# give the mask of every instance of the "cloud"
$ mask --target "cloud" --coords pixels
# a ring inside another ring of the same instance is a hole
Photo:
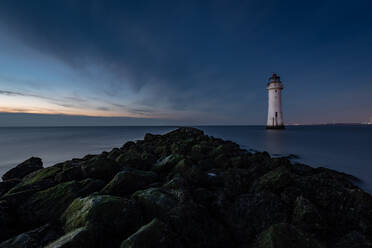
[[[0,90],[0,94],[2,95],[15,96],[25,96],[25,94],[17,92],[12,91]]]
[[[184,90],[196,89],[202,91],[207,91],[218,84],[223,72],[226,57],[225,52],[230,47],[213,47],[213,43],[217,44],[218,40],[213,39],[213,34],[208,34],[208,30],[218,32],[222,28],[226,28],[226,23],[217,22],[213,25],[205,21],[205,15],[211,15],[211,20],[218,19],[220,14],[228,23],[234,11],[246,6],[239,4],[227,13],[218,12],[213,17],[213,5],[207,6],[204,13],[197,11],[200,3],[194,2],[186,3],[170,1],[166,1],[162,4],[150,4],[140,5],[130,4],[120,1],[111,1],[107,3],[103,1],[23,1],[17,2],[5,0],[0,3],[0,23],[9,27],[12,33],[17,36],[28,45],[44,53],[57,58],[81,73],[94,79],[100,76],[105,83],[114,85],[105,89],[108,95],[117,95],[123,85],[129,84],[134,92],[139,92],[145,87],[149,85],[162,88],[164,94],[168,94],[167,89],[182,96]],[[173,105],[183,104],[173,97],[168,97]],[[224,38],[218,42],[225,42],[226,46],[231,45],[229,39]],[[217,53],[222,55],[219,61],[212,59]],[[230,83],[239,83],[239,80],[231,80]],[[233,25],[242,24],[234,20]],[[232,79],[238,74],[231,74]]]

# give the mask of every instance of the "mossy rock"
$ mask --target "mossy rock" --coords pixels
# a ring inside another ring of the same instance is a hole
[[[103,157],[94,157],[82,165],[82,169],[84,177],[87,178],[91,178],[100,179],[106,181],[107,181],[111,180],[120,169],[119,165],[114,161]]]
[[[195,203],[191,201],[187,201],[172,209],[162,220],[168,224],[170,231],[182,240],[183,247],[235,247],[231,234],[225,227],[224,225],[220,223],[216,217],[212,214],[213,210],[204,206]]]
[[[317,207],[308,200],[302,196],[298,196],[294,203],[294,208],[292,217],[292,221],[295,225],[308,232],[316,234],[320,234],[321,232],[325,230],[324,221],[317,208]]]
[[[169,149],[167,145],[159,145],[155,147],[154,152],[156,154],[161,157],[166,155],[168,154],[170,149]]]
[[[57,239],[63,232],[58,227],[47,224],[32,230],[22,233],[9,239],[5,241],[0,243],[0,248],[32,248],[43,247],[49,243]]]
[[[61,222],[64,223],[64,229],[67,233],[77,228],[86,226],[102,221],[101,218],[106,222],[112,220],[110,219],[104,220],[103,216],[100,216],[100,214],[104,214],[108,215],[118,213],[121,211],[124,205],[123,199],[119,197],[106,195],[94,195],[83,198],[78,198],[74,200],[66,210],[61,218]]]
[[[292,183],[292,177],[295,177],[294,176],[290,171],[290,169],[286,166],[281,166],[269,172],[262,176],[255,182],[253,186],[253,190],[257,192],[264,191],[271,191],[277,193],[278,193],[285,187]]]
[[[129,149],[122,153],[116,158],[116,162],[121,166],[119,167],[126,167],[138,169],[145,170],[149,169],[154,162],[155,164],[156,158],[156,157],[150,153],[142,151],[140,151],[136,149]]]
[[[179,247],[180,244],[178,244],[174,237],[169,231],[165,223],[161,222],[159,219],[155,218],[149,223],[141,227],[139,230],[122,242],[120,248],[140,248],[157,247],[162,248]]]
[[[184,174],[189,170],[192,168],[192,163],[187,159],[182,159],[175,165],[171,173],[173,175],[178,174],[178,173],[183,175]]]
[[[13,210],[15,210],[9,202],[5,200],[0,200],[0,242],[8,239],[22,231],[23,227],[20,226],[18,222],[17,215],[17,213]]]
[[[167,172],[171,170],[179,161],[183,159],[183,156],[179,154],[172,154],[162,159],[155,163],[152,169],[157,172]]]
[[[193,145],[191,149],[190,156],[192,160],[197,161],[201,160],[208,154],[206,153],[208,152],[204,151],[204,147],[203,146],[199,144],[194,144],[196,145]]]
[[[21,180],[19,179],[11,179],[6,181],[0,182],[0,197],[6,193],[11,189],[17,185],[17,184],[21,182]]]
[[[115,148],[108,154],[107,158],[112,160],[116,160],[116,159],[120,154],[121,153],[120,149],[116,148]]]
[[[230,160],[228,156],[226,154],[222,153],[214,157],[214,162],[217,168],[222,168],[226,169],[226,168],[230,167]]]
[[[46,246],[44,247],[47,248],[67,248],[84,247],[88,247],[92,248],[97,247],[97,243],[95,242],[95,238],[87,227],[82,227],[74,230],[68,233],[67,233],[58,239]]]
[[[157,181],[158,177],[155,172],[138,170],[134,169],[126,169],[116,174],[114,178],[102,189],[101,193],[104,194],[114,195],[121,196],[134,193],[135,191],[140,190],[145,188],[149,185]]]
[[[176,190],[181,188],[185,186],[186,182],[184,178],[183,177],[179,175],[176,175],[167,182],[163,185],[163,188],[169,189],[173,189]]]
[[[46,188],[50,187],[56,184],[55,177],[62,169],[54,166],[50,167],[49,167],[38,170],[30,174],[23,178],[23,180],[8,192],[10,194],[32,189],[35,190],[42,190]]]
[[[151,188],[135,192],[132,197],[141,205],[144,210],[146,215],[152,217],[162,216],[168,212],[168,211],[176,206],[178,202],[176,197],[169,192],[163,189],[159,188]]]
[[[17,179],[21,179],[32,172],[39,170],[43,168],[43,164],[41,159],[37,157],[32,157],[6,172],[2,177],[3,180]]]
[[[58,219],[59,217],[65,210],[74,199],[82,195],[86,195],[96,191],[100,189],[103,185],[102,181],[89,179],[79,182],[73,181],[62,183],[42,191],[37,192],[30,197],[24,202],[20,205],[19,211],[20,216],[24,222],[32,225],[37,224],[44,224],[50,221]]]
[[[235,237],[235,239],[241,242],[248,242],[254,238],[258,234],[269,227],[274,224],[286,222],[288,221],[288,208],[280,199],[277,195],[269,192],[262,192],[264,193],[245,194],[238,196],[232,204],[225,210],[223,210],[224,221],[229,227]]]
[[[81,180],[84,178],[83,171],[82,172],[81,166],[75,166],[71,167],[65,167],[61,170],[63,171],[58,172],[55,178],[55,180],[59,183],[75,180]]]
[[[302,232],[293,226],[289,224],[284,223],[281,223],[273,225],[259,235],[257,241],[255,248],[300,248],[298,247],[305,248],[323,248],[323,246],[319,244],[316,240],[306,237]]]
[[[93,194],[93,195],[87,197],[75,199],[66,210],[61,217],[61,222],[63,223],[65,232],[69,232],[77,228],[84,227],[89,227],[91,231],[100,237],[110,238],[120,243],[125,236],[133,232],[143,223],[140,210],[136,204],[133,201],[114,196]]]

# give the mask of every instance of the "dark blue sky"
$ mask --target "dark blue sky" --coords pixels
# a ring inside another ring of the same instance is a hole
[[[37,124],[49,116],[40,114],[57,114],[140,118],[133,122],[126,118],[107,119],[107,123],[126,124],[130,123],[191,124],[265,124],[267,105],[266,82],[273,71],[279,73],[285,88],[283,92],[284,118],[286,123],[365,122],[372,118],[372,14],[372,1],[273,1],[96,1],[76,0],[54,1],[2,0],[0,6],[0,112],[32,113],[22,115],[0,114],[0,125],[12,125],[22,122],[20,116]],[[65,122],[77,125],[83,123],[80,117],[68,117]]]

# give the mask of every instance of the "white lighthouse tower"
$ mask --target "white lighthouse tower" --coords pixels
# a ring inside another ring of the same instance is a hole
[[[273,73],[271,77],[270,76],[269,81],[267,85],[268,95],[268,116],[266,129],[282,129],[286,128],[284,126],[282,109],[281,92],[283,88],[283,86],[280,80],[280,77],[275,73]]]

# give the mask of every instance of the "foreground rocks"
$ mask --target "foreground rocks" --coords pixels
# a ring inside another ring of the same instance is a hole
[[[264,248],[300,247],[311,248],[372,248],[372,197],[351,182],[356,179],[346,174],[323,168],[314,168],[301,164],[293,164],[286,158],[271,158],[267,152],[251,153],[242,149],[235,143],[207,136],[201,130],[190,128],[181,128],[164,135],[145,134],[144,140],[128,142],[121,147],[96,155],[88,155],[80,159],[73,159],[44,169],[39,158],[31,158],[5,174],[0,185],[0,247],[94,247],[241,247]]]

